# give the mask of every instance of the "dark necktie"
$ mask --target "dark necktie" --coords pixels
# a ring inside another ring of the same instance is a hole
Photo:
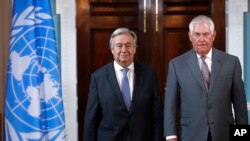
[[[121,85],[121,89],[124,102],[128,110],[130,109],[131,99],[130,92],[129,81],[128,83],[127,73],[129,69],[128,68],[124,68],[123,70],[122,68],[123,75]]]
[[[201,66],[201,70],[204,82],[207,92],[209,88],[210,74],[207,63],[205,62],[206,56],[203,56],[201,57],[202,61]]]

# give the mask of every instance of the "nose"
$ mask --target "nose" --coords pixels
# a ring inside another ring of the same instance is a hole
[[[121,48],[122,53],[123,52],[127,50],[127,48],[124,44]]]
[[[205,38],[202,34],[199,39],[200,41],[204,41],[205,39]]]
[[[198,37],[198,41],[204,41],[206,37],[206,36],[202,34]]]

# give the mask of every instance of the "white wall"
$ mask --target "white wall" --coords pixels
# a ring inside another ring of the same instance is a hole
[[[76,72],[76,5],[75,0],[56,0],[56,13],[60,15],[61,17],[61,21],[60,25],[61,29],[61,58],[62,84],[62,88],[64,103],[64,107],[66,127],[66,140],[69,141],[77,141],[78,135],[77,128],[78,130],[77,117],[77,92],[76,87],[77,83]]]
[[[226,11],[227,15],[226,28],[226,52],[227,52],[234,55],[239,57],[241,64],[244,68],[243,63],[244,65],[243,54],[244,45],[243,42],[244,38],[243,37],[243,12],[246,12],[248,7],[248,0],[227,0]]]
[[[241,63],[243,74],[244,75],[244,44],[243,29],[244,31],[243,22],[243,13],[248,11],[248,8],[250,8],[249,4],[250,0],[227,0],[226,6],[227,10],[226,11],[227,16],[226,37],[226,52],[227,52],[234,55],[239,57]],[[248,111],[250,111],[250,104],[248,101]],[[244,80],[244,76],[243,77]]]

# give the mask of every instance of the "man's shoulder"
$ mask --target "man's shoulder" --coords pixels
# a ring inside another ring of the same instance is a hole
[[[195,55],[195,53],[193,49],[190,50],[172,59],[171,61],[176,62],[181,62],[187,60],[189,58],[191,57],[189,56]]]
[[[213,51],[214,53],[212,54],[216,55],[212,57],[215,57],[220,58],[225,61],[229,60],[233,60],[238,59],[238,57],[234,55],[228,53],[220,50],[219,49],[215,49],[214,47]]]
[[[99,75],[97,74],[101,75],[106,72],[113,67],[113,62],[112,61],[98,68],[93,72],[91,73],[97,75]]]

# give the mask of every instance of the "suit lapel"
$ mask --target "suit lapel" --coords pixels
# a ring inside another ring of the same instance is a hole
[[[123,100],[121,91],[120,90],[119,83],[118,85],[117,79],[116,77],[113,63],[110,63],[107,70],[107,76],[108,82],[110,85],[112,89],[113,92],[114,90],[113,94],[117,97],[118,100],[125,109],[127,109]]]
[[[220,71],[221,67],[221,60],[217,50],[215,49],[213,49],[212,56],[212,62],[211,73],[210,82],[210,86],[209,91],[212,91],[210,90],[214,87],[216,80],[216,79]]]
[[[134,70],[135,68],[134,73],[135,73],[134,76],[135,76],[134,81],[133,97],[132,99],[131,108],[130,110],[131,112],[136,105],[136,102],[139,100],[136,100],[136,99],[141,96],[139,96],[140,92],[139,92],[141,88],[142,80],[143,82],[143,77],[140,72],[144,71],[142,70],[141,69],[141,68],[139,64],[135,62],[135,66]]]
[[[189,56],[187,56],[187,62],[190,69],[193,74],[193,75],[203,90],[207,93],[207,91],[204,84],[202,77],[201,71],[199,66],[196,54],[194,50],[192,49],[191,51],[190,49]]]

